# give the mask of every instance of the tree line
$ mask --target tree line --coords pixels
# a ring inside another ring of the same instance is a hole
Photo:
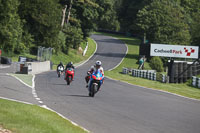
[[[28,51],[30,51],[38,46],[51,47],[55,49],[55,51],[61,51],[67,54],[70,48],[77,49],[82,42],[85,42],[92,32],[99,29],[103,29],[113,31],[129,33],[135,35],[146,38],[149,42],[185,45],[200,45],[200,4],[199,0],[0,0],[0,49],[2,49],[8,53],[22,53]]]

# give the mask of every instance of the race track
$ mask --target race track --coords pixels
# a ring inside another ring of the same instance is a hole
[[[103,64],[104,69],[107,70],[111,69],[117,65],[121,61],[125,54],[127,49],[124,43],[113,38],[100,35],[93,35],[92,38],[98,43],[98,48],[94,56],[86,63],[76,69],[75,78],[74,82],[68,87],[62,77],[60,80],[57,76],[55,71],[37,75],[36,80],[36,90],[38,95],[47,106],[58,112],[92,132],[97,133],[189,133],[187,132],[196,133],[200,133],[200,102],[198,101],[191,100],[165,93],[153,90],[131,85],[117,81],[111,80],[106,78],[101,91],[96,94],[94,98],[88,97],[88,92],[85,86],[84,78],[88,69],[94,64],[96,60],[101,60]]]
[[[90,66],[94,64],[96,60],[101,60],[105,71],[111,69],[120,63],[126,52],[127,48],[125,44],[119,40],[109,37],[101,35],[93,35],[92,38],[97,42],[98,48],[93,57],[83,65],[75,69],[75,78],[71,85],[67,86],[63,78],[64,77],[58,78],[56,72],[54,71],[47,72],[36,75],[36,85],[35,87],[37,95],[43,103],[39,103],[34,99],[30,88],[26,87],[18,81],[11,77],[5,74],[5,70],[12,71],[11,68],[0,69],[0,97],[6,97],[32,103],[34,104],[45,105],[73,121],[83,127],[94,133],[200,133],[200,101],[185,98],[167,93],[136,86],[121,82],[105,78],[105,83],[101,86],[101,91],[96,94],[94,98],[88,97],[88,93],[84,79],[86,73]]]

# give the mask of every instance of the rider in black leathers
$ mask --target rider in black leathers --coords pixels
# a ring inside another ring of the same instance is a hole
[[[59,65],[58,63],[57,69],[57,73],[58,72],[59,67],[63,67],[63,71],[64,70],[64,66],[62,62],[61,61]]]

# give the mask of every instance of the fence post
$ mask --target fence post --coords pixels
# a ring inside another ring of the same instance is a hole
[[[147,76],[147,71],[144,71],[144,78],[148,77]]]
[[[123,67],[122,73],[124,74],[128,74],[128,69]]]
[[[132,71],[132,76],[136,77],[135,76],[136,74],[136,70],[134,68]]]
[[[162,82],[165,83],[166,82],[166,78],[164,74],[162,74]]]
[[[137,78],[139,74],[139,70],[136,70],[136,76]]]
[[[197,85],[199,89],[200,87],[200,78],[197,78]]]
[[[192,76],[192,86],[196,87],[196,77],[194,76]]]
[[[142,71],[140,69],[140,73],[139,76],[141,79],[142,75]]]
[[[156,73],[153,73],[153,80],[156,81]]]
[[[153,80],[153,73],[151,71],[150,73],[151,77],[150,75],[150,80]]]
[[[148,79],[150,79],[151,75],[149,71],[148,74]]]

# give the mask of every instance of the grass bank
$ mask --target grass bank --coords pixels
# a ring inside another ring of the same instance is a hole
[[[28,74],[30,75],[24,74],[11,74],[9,75],[14,76],[18,78],[28,85],[31,86],[32,86],[32,81],[33,75]]]
[[[71,61],[76,64],[77,63],[79,63],[89,58],[94,52],[96,48],[96,45],[94,41],[90,38],[88,38],[88,50],[85,55],[86,56],[82,56],[83,51],[81,51],[74,49],[70,48],[68,55],[64,54],[63,52],[53,53],[51,60],[53,62],[54,66],[53,68],[55,69],[56,67],[60,62],[60,61],[65,65],[69,62]],[[17,62],[20,55],[21,56],[22,56],[30,58],[37,59],[37,56],[36,55],[32,55],[27,53],[24,53],[19,55],[9,54],[11,55],[7,54],[4,54],[4,56],[6,56],[11,57],[13,62]],[[84,50],[86,46],[86,43],[83,43],[79,46],[81,46],[82,50]]]
[[[83,133],[87,131],[85,131],[79,127],[75,126],[70,122],[57,115],[56,113],[50,111],[35,105],[29,105],[6,100],[0,99],[0,125],[1,125],[5,128],[10,130],[15,133]]]
[[[0,99],[0,125],[1,125],[5,128],[10,130],[16,133],[70,133],[83,133],[87,131],[85,131],[79,127],[75,126],[70,122],[62,118],[58,115],[55,113],[40,107],[36,105],[28,105],[11,101]],[[89,58],[94,52],[96,48],[96,44],[93,40],[89,38],[88,41],[88,51],[87,51],[85,56],[82,56],[82,53],[72,49],[69,51],[69,55],[66,55],[62,53],[55,55],[52,56],[52,60],[54,64],[58,64],[61,61],[65,64],[70,61],[72,61],[77,64]],[[32,86],[32,80],[33,76],[31,75],[19,74],[13,74],[13,76],[15,76],[30,86]],[[31,58],[37,58],[32,55],[26,54],[21,54],[23,55],[18,55],[12,58],[12,60],[17,61],[19,56],[25,56]]]
[[[137,69],[138,67],[137,60],[138,62],[139,52],[139,48],[140,40],[136,38],[129,37],[111,34],[98,33],[96,34],[101,34],[111,36],[117,38],[121,40],[126,44],[128,48],[128,52],[123,61],[117,68],[111,71],[107,71],[106,70],[105,75],[114,79],[127,82],[132,84],[154,89],[161,90],[173,93],[191,98],[200,99],[200,89],[196,88],[191,86],[189,82],[187,82],[183,84],[176,84],[162,83],[157,81],[153,81],[141,78],[133,77],[129,75],[125,75],[121,73],[123,67]],[[146,61],[145,65],[145,69],[151,69],[148,63]]]
[[[82,52],[76,51],[78,50],[70,49],[70,50],[68,55],[65,54],[61,52],[56,55],[55,53],[52,57],[52,61],[54,65],[54,69],[56,68],[57,64],[61,63],[59,62],[62,61],[62,62],[65,66],[68,62],[72,61],[74,64],[78,64],[87,59],[93,54],[96,48],[96,45],[94,41],[90,38],[88,38],[88,49],[85,55],[86,56],[82,56]]]

